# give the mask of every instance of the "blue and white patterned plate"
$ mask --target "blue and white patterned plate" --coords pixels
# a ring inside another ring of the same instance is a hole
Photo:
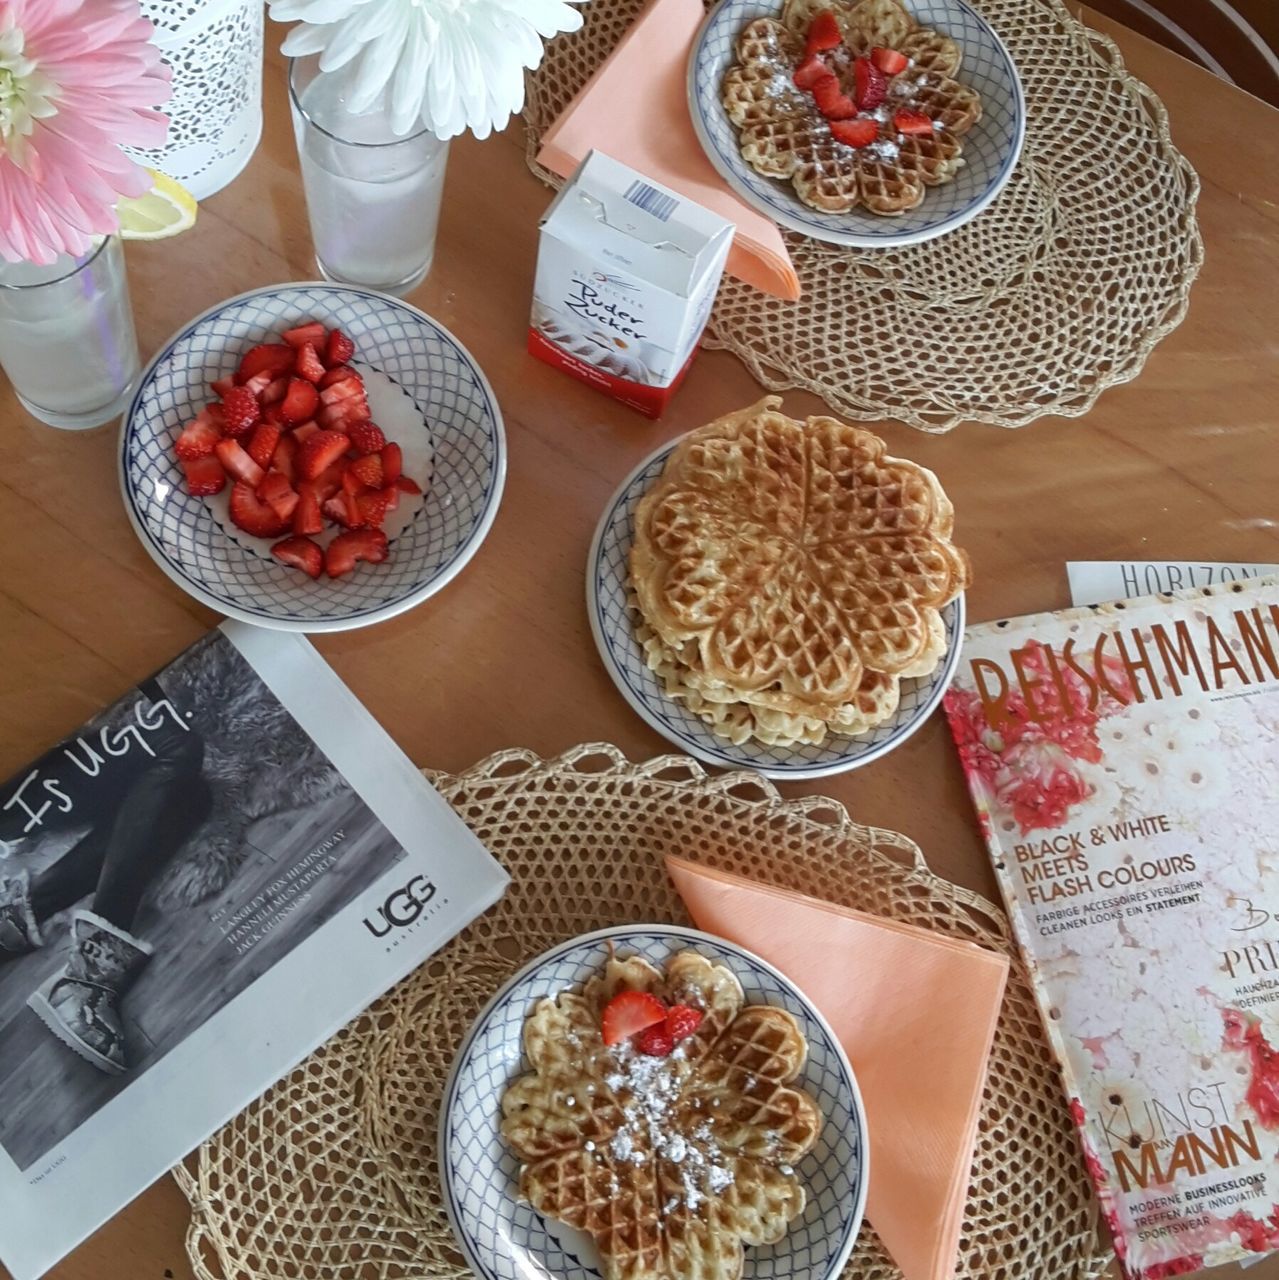
[[[587,558],[586,605],[595,642],[607,671],[626,700],[651,727],[692,756],[710,764],[728,768],[751,768],[774,780],[798,780],[832,776],[872,762],[908,739],[938,706],[957,669],[965,617],[963,594],[940,611],[948,643],[946,656],[930,676],[900,680],[900,702],[895,715],[872,731],[856,736],[829,735],[824,744],[773,748],[751,740],[737,746],[713,734],[708,724],[666,693],[662,680],[647,667],[627,599],[628,557],[634,538],[634,512],[645,493],[655,483],[678,440],[662,446],[635,469],[610,500],[599,523]]]
[[[878,216],[859,209],[840,214],[818,212],[800,200],[789,180],[772,179],[757,173],[741,156],[736,128],[721,105],[720,88],[725,73],[736,60],[735,45],[741,29],[759,17],[778,17],[782,0],[723,0],[707,18],[694,41],[688,69],[687,88],[693,126],[711,162],[728,184],[748,203],[784,227],[822,241],[851,247],[885,248],[927,241],[961,226],[990,204],[1007,182],[1021,152],[1025,130],[1025,102],[1019,79],[1007,50],[983,18],[963,0],[904,0],[909,10],[921,25],[954,38],[962,51],[959,79],[981,95],[983,116],[965,137],[964,165],[951,183],[928,188],[919,207],[896,216]]]
[[[162,347],[145,372],[123,423],[119,457],[121,483],[128,514],[144,546],[164,571],[191,595],[226,615],[263,626],[309,632],[346,630],[384,620],[421,602],[455,577],[480,547],[496,515],[505,478],[506,448],[501,414],[495,396],[475,360],[449,331],[405,301],[374,292],[322,282],[261,288],[223,302],[190,322]],[[404,451],[404,472],[425,486],[425,497],[402,502],[386,525],[391,555],[382,565],[362,564],[342,579],[312,579],[271,559],[270,540],[251,538],[228,521],[226,492],[211,499],[187,495],[171,446],[182,428],[212,397],[208,383],[233,372],[243,354],[257,343],[278,341],[281,331],[311,318],[342,329],[356,344],[354,364],[365,377],[373,418]]]
[[[866,1119],[857,1083],[843,1050],[825,1019],[791,982],[765,962],[732,943],[695,930],[662,924],[607,928],[558,945],[528,965],[499,991],[465,1036],[443,1095],[440,1131],[440,1172],[446,1207],[458,1241],[479,1280],[599,1280],[598,1260],[587,1238],[545,1218],[517,1198],[518,1161],[500,1138],[501,1096],[508,1084],[529,1069],[523,1055],[522,1035],[525,1019],[537,1001],[579,987],[602,970],[610,941],[622,956],[639,955],[660,968],[677,952],[690,948],[734,971],[749,1003],[774,1005],[793,1014],[809,1042],[808,1057],[798,1083],[816,1099],[825,1121],[817,1147],[795,1167],[808,1192],[807,1208],[779,1244],[746,1249],[743,1280],[830,1280],[843,1270],[861,1224],[867,1189],[868,1158]]]

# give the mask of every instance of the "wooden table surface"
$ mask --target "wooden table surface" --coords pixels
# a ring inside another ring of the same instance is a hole
[[[485,367],[504,409],[510,454],[506,493],[490,537],[459,581],[407,615],[367,630],[317,639],[319,649],[415,761],[453,771],[512,744],[550,755],[583,741],[610,741],[637,760],[672,749],[623,703],[596,656],[583,605],[583,563],[603,503],[635,463],[661,442],[758,397],[760,389],[730,354],[703,352],[664,420],[654,425],[529,358],[524,350],[539,218],[551,194],[526,171],[519,125],[496,140],[454,142],[435,270],[412,299],[459,335]],[[971,425],[936,438],[890,422],[879,428],[892,449],[936,470],[956,504],[958,541],[970,551],[976,574],[967,602],[974,621],[1067,605],[1065,560],[1136,557],[1279,562],[1275,411],[1279,401],[1279,113],[1113,23],[1084,15],[1117,38],[1129,64],[1169,105],[1174,139],[1204,178],[1199,213],[1208,253],[1185,323],[1157,349],[1138,380],[1108,391],[1082,420],[1046,420],[1017,431]],[[115,481],[115,428],[80,435],[48,429],[26,418],[6,384],[0,393],[0,776],[5,776],[181,650],[219,619],[183,594],[151,561],[128,526]],[[278,54],[267,60],[265,137],[244,176],[203,206],[197,228],[179,240],[127,249],[143,356],[197,312],[249,287],[315,276]],[[897,829],[917,840],[937,872],[993,897],[995,889],[946,728],[938,715],[890,758],[840,778],[782,789],[833,795],[861,821]],[[60,1280],[158,1280],[191,1275],[183,1244],[187,1208],[171,1179],[162,1180],[55,1269]],[[793,393],[786,407],[799,416],[820,409],[815,398]],[[1258,1265],[1250,1276],[1279,1278],[1278,1258]]]

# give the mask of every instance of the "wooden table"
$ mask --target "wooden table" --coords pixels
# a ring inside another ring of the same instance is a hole
[[[703,353],[664,421],[654,425],[531,359],[523,352],[539,219],[550,193],[525,170],[519,125],[497,140],[455,142],[434,273],[412,299],[457,333],[483,364],[503,405],[511,455],[506,493],[491,536],[459,582],[408,614],[369,630],[318,639],[318,648],[416,762],[454,771],[511,744],[551,755],[582,741],[611,741],[636,760],[671,750],[621,700],[596,656],[583,607],[584,558],[600,509],[622,477],[658,443],[757,397],[760,389],[728,353]],[[1185,323],[1159,347],[1137,381],[1109,391],[1082,421],[1047,420],[1015,432],[971,425],[935,438],[889,422],[880,427],[891,448],[937,471],[956,503],[959,541],[970,551],[977,576],[967,600],[975,620],[1067,605],[1065,560],[1133,557],[1279,561],[1275,420],[1279,383],[1279,113],[1132,33],[1089,14],[1087,18],[1116,37],[1130,66],[1169,104],[1174,137],[1205,180],[1200,215],[1208,256]],[[151,561],[128,526],[115,481],[114,428],[81,435],[47,429],[25,417],[6,385],[0,394],[0,770],[3,777],[195,640],[218,619],[179,591]],[[178,241],[128,248],[132,287],[144,355],[198,311],[263,283],[315,277],[278,56],[267,65],[265,138],[245,175],[203,207],[197,228]],[[994,897],[995,889],[946,728],[937,716],[896,753],[860,772],[784,790],[823,792],[841,800],[859,820],[901,830],[919,842],[937,872]],[[187,1208],[172,1181],[162,1180],[54,1271],[61,1280],[158,1280],[191,1275],[183,1247]],[[791,394],[787,408],[801,416],[820,408],[812,397]],[[1260,1280],[1279,1278],[1279,1258],[1249,1272]]]

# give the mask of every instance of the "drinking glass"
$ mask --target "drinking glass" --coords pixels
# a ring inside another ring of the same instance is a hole
[[[449,144],[425,129],[402,137],[392,133],[387,111],[375,109],[356,115],[348,110],[350,78],[344,71],[321,72],[318,54],[290,60],[289,86],[296,141],[317,264],[325,279],[398,294],[408,292],[423,281],[432,265]]]
[[[139,374],[140,362],[120,237],[112,234],[80,259],[62,254],[50,265],[0,263],[0,362],[24,408],[42,422],[64,429],[85,429],[102,425],[119,416],[129,401]]]

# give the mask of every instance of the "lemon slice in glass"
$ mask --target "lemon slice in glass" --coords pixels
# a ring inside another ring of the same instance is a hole
[[[123,240],[157,240],[177,235],[194,225],[197,215],[197,202],[181,184],[155,170],[148,170],[153,184],[150,191],[140,196],[121,198],[116,207]]]

